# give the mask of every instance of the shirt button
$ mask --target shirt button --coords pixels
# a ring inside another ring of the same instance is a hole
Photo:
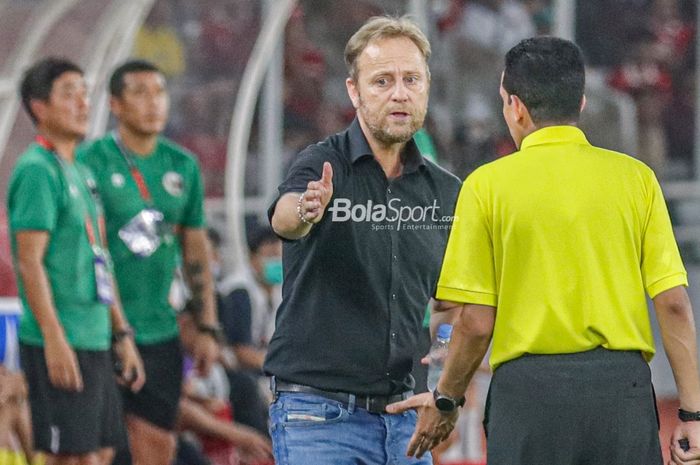
[[[386,376],[390,377],[388,376],[390,376],[390,372],[386,372]]]
[[[387,188],[387,193],[391,194],[392,192],[390,188]]]
[[[394,332],[392,332],[391,335],[391,339],[396,340],[397,336],[398,335]]]
[[[393,260],[396,261],[397,260],[397,256],[395,255],[393,255]]]
[[[391,295],[392,300],[396,300],[397,298],[396,294],[392,294],[392,297]]]

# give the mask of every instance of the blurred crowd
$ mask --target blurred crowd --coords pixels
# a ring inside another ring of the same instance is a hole
[[[576,40],[583,49],[594,76],[590,80],[629,96],[635,105],[638,140],[634,141],[640,158],[653,167],[661,178],[685,179],[693,176],[695,89],[695,5],[690,0],[624,0],[619,2],[577,1]],[[433,42],[431,106],[426,127],[434,140],[441,163],[463,178],[481,164],[515,150],[501,120],[497,86],[502,54],[523,37],[553,33],[554,7],[552,0],[436,0],[429,3],[427,28]],[[169,135],[200,156],[209,197],[222,197],[224,192],[223,170],[232,108],[238,85],[262,22],[262,2],[249,0],[204,0],[199,3],[158,0],[138,35],[134,54],[157,62],[169,75],[173,91],[174,116],[168,129]],[[284,167],[302,147],[344,127],[354,116],[344,85],[345,69],[341,55],[346,38],[368,17],[385,13],[406,14],[407,2],[396,0],[360,0],[352,3],[301,0],[296,7],[286,29],[284,51],[284,151],[279,156]],[[255,170],[258,152],[254,126],[248,162],[250,174],[246,192],[253,195],[260,192]],[[619,130],[619,123],[612,129],[601,127],[600,132]]]
[[[661,178],[691,178],[694,174],[693,158],[694,146],[696,41],[695,37],[696,13],[694,2],[679,0],[625,0],[613,3],[598,1],[589,2],[579,18],[578,41],[587,53],[590,63],[607,70],[607,82],[613,88],[630,96],[636,105],[638,130],[638,157],[650,165]],[[637,14],[627,14],[633,10]]]

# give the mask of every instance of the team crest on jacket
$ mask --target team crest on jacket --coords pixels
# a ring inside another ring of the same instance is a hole
[[[111,176],[111,182],[114,187],[119,188],[123,187],[125,183],[125,179],[123,175],[120,173],[113,173]]]
[[[183,180],[182,176],[178,173],[171,171],[165,173],[162,179],[162,183],[164,188],[170,195],[178,197],[182,195],[184,186],[183,185]]]

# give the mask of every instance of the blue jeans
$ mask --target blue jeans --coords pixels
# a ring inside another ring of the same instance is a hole
[[[419,459],[406,457],[407,446],[415,428],[417,416],[413,410],[398,415],[382,414],[373,414],[364,409],[350,405],[346,407],[342,403],[311,394],[303,393],[280,393],[278,399],[270,406],[270,430],[276,463],[278,465],[431,465],[433,461],[429,453]]]

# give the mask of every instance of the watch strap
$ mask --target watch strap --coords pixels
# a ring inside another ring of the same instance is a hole
[[[679,419],[683,422],[700,421],[700,411],[693,412],[682,409],[678,409],[678,415]]]

